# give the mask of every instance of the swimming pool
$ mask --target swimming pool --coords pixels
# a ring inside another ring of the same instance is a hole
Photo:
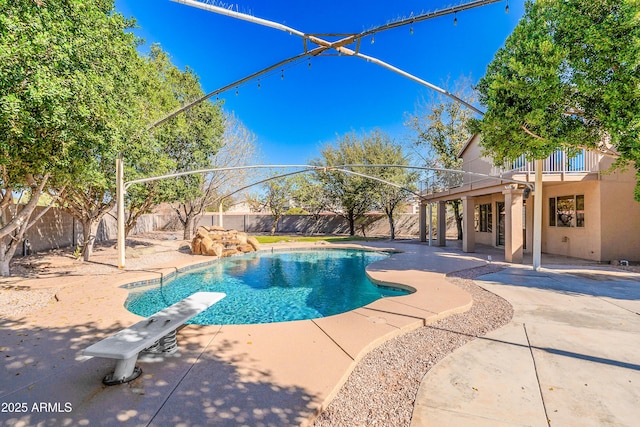
[[[309,250],[290,252],[261,252],[238,257],[226,258],[200,269],[180,274],[175,278],[154,288],[137,292],[132,288],[124,306],[133,313],[147,317],[198,291],[224,292],[228,296],[206,311],[193,318],[189,323],[205,325],[267,323],[318,318],[346,312],[365,305],[384,297],[405,295],[411,292],[404,289],[375,285],[365,274],[366,265],[390,256],[379,252],[356,250],[331,249],[327,250]]]

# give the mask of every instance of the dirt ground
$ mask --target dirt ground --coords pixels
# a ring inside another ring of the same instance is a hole
[[[112,270],[117,271],[117,255],[116,240],[96,243],[93,254],[87,263],[74,256],[74,248],[57,249],[41,252],[24,257],[15,257],[11,262],[10,266],[11,276],[24,278],[49,277],[53,275],[102,273]],[[164,258],[173,258],[177,256],[191,256],[189,242],[183,241],[181,232],[168,232],[159,231],[146,233],[127,239],[126,250],[126,264],[129,269],[139,269],[163,262]],[[0,278],[0,284],[4,281]]]

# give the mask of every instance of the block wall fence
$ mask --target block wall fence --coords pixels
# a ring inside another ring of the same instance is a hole
[[[77,246],[82,240],[82,226],[80,222],[67,213],[59,209],[51,208],[29,229],[14,256],[25,256],[28,246],[32,253]],[[281,218],[276,229],[276,233],[293,234],[323,234],[332,235],[349,234],[348,222],[343,218],[334,214],[322,214],[317,219],[310,215],[288,215]],[[246,214],[230,213],[223,216],[223,228],[259,234],[270,232],[274,219],[270,214]],[[130,234],[132,236],[159,230],[181,230],[181,226],[176,216],[168,214],[148,214],[142,216]],[[366,236],[380,236],[389,235],[388,219],[383,215],[372,214],[367,217],[363,224],[356,226],[356,233],[362,236],[363,228]],[[395,221],[397,237],[416,237],[419,231],[417,214],[399,214]],[[117,222],[114,215],[107,214],[99,225],[96,237],[96,242],[115,240],[117,235]],[[219,215],[206,213],[196,220],[196,226],[204,225],[209,226],[218,225]]]

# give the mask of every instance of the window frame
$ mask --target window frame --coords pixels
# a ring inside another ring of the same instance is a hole
[[[584,194],[575,194],[573,195],[568,195],[549,197],[549,211],[548,226],[558,228],[585,228],[585,198]]]
[[[476,232],[485,232],[492,233],[492,203],[485,203],[483,204],[479,204],[474,206],[474,228]]]

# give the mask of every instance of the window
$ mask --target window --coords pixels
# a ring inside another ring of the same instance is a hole
[[[492,232],[492,204],[486,204],[476,205],[474,211],[474,221],[475,231],[486,232]]]
[[[570,196],[564,196],[552,198],[549,199],[549,226],[562,227],[584,227],[585,216],[584,211],[584,195],[574,195]]]
[[[584,221],[585,217],[584,208],[585,210],[584,203],[584,195],[576,195],[576,226],[579,227],[583,227],[585,226]]]

